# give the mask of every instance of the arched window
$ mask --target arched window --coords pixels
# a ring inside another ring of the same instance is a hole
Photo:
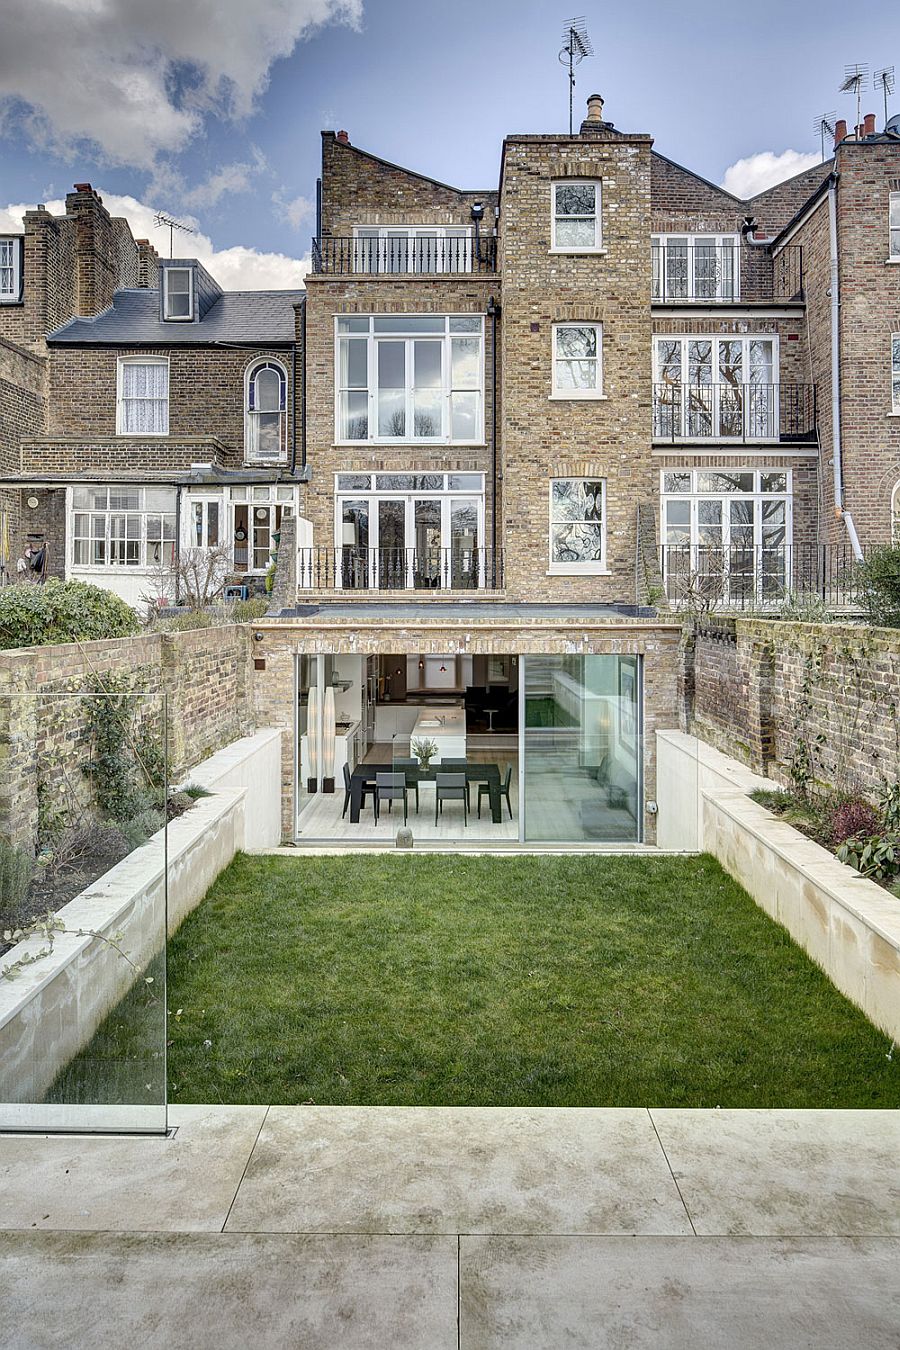
[[[896,547],[900,547],[900,480],[895,485],[893,490],[891,502],[891,542]]]
[[[247,382],[245,450],[247,461],[268,462],[283,460],[286,455],[286,371],[279,363],[270,360],[253,365],[248,372]]]

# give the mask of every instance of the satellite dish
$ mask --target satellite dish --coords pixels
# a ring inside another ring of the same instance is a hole
[[[885,129],[887,133],[900,136],[900,114],[895,114],[887,121]]]

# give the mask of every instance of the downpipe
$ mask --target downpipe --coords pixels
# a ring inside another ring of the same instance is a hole
[[[837,229],[837,183],[839,175],[833,172],[829,180],[828,195],[831,319],[831,384],[834,502],[835,515],[841,519],[845,525],[853,554],[858,563],[864,559],[852,516],[845,508],[844,499],[842,456],[840,360],[840,310],[839,263]]]

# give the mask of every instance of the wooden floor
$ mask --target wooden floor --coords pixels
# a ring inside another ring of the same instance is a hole
[[[501,801],[502,819],[497,825],[492,822],[489,802],[483,799],[481,819],[477,818],[478,784],[471,784],[471,812],[465,825],[461,802],[446,803],[436,825],[434,821],[435,786],[432,781],[419,784],[419,814],[415,809],[415,795],[410,794],[408,823],[416,840],[439,842],[483,840],[487,842],[515,842],[518,838],[518,766],[517,739],[515,735],[469,735],[467,742],[467,760],[498,764],[502,779],[508,764],[512,766],[510,798],[513,816],[510,820],[505,800]],[[301,813],[298,822],[298,839],[303,842],[323,840],[345,843],[391,843],[403,822],[402,803],[394,803],[393,810],[382,807],[379,822],[376,826],[371,801],[367,802],[357,825],[351,822],[349,812],[343,817],[344,792],[342,788],[333,794],[318,794]],[[390,763],[394,752],[390,744],[375,743],[370,748],[363,763]]]

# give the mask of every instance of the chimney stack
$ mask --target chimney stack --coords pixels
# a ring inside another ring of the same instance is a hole
[[[864,120],[864,136],[874,135],[876,132],[876,116],[873,112],[865,115]]]
[[[350,141],[349,136],[346,130],[339,130],[336,135],[337,141],[345,145],[349,145]]]
[[[835,149],[847,136],[847,123],[845,119],[838,119],[835,124],[835,134],[834,141]]]
[[[603,124],[603,113],[604,101],[601,95],[597,94],[591,94],[587,100],[587,115],[586,122],[594,124]]]

